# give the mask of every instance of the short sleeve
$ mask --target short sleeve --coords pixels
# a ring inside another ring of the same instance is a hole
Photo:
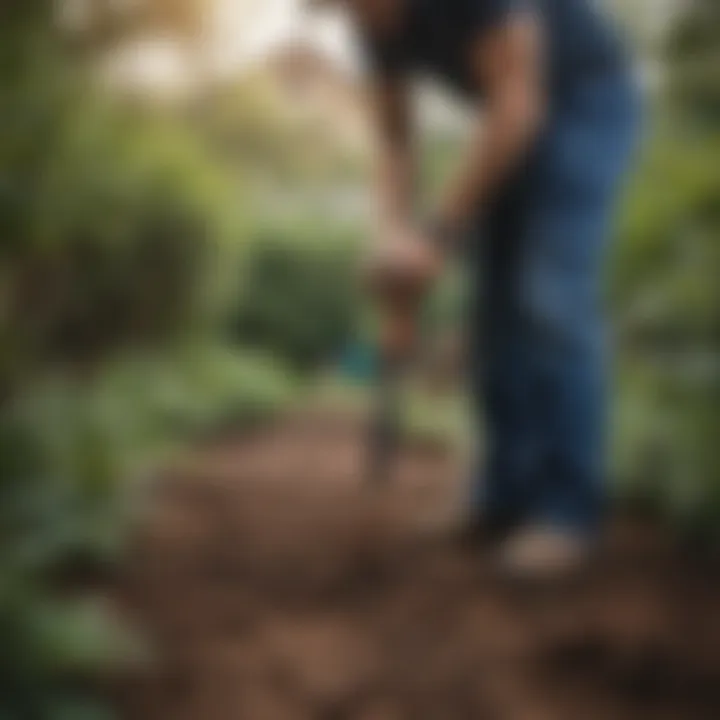
[[[367,72],[372,76],[384,78],[400,77],[407,72],[409,63],[407,45],[403,38],[381,38],[365,33],[360,36],[361,49],[363,54],[364,66]]]
[[[473,30],[482,32],[501,25],[514,15],[531,10],[536,0],[466,0],[469,19]]]

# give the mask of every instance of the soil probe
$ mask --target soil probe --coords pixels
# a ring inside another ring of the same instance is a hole
[[[402,441],[401,387],[403,376],[410,365],[417,345],[418,333],[417,311],[425,292],[424,284],[398,277],[387,276],[375,285],[374,290],[379,302],[382,322],[376,383],[369,431],[367,481],[371,485],[385,485],[391,480],[393,467]]]

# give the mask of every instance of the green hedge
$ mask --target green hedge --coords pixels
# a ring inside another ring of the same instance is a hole
[[[161,118],[134,115],[111,106],[105,99],[82,95],[74,112],[51,98],[27,98],[27,107],[11,106],[18,118],[0,140],[2,180],[0,187],[0,230],[2,234],[0,288],[0,341],[4,350],[0,363],[0,385],[42,362],[90,362],[124,346],[155,344],[186,334],[191,325],[202,326],[218,309],[218,275],[236,246],[237,221],[224,179],[182,130]],[[37,131],[47,124],[53,127],[38,143]]]
[[[239,284],[240,292],[230,323],[230,332],[235,342],[263,349],[302,369],[312,368],[337,356],[357,327],[361,305],[357,272],[359,243],[353,230],[326,226],[320,219],[313,221],[279,223],[259,229],[248,249],[247,259]]]
[[[105,605],[84,593],[68,595],[68,583],[79,582],[83,592],[112,572],[123,555],[128,526],[145,494],[140,491],[149,470],[180,442],[227,425],[247,427],[267,419],[291,402],[296,389],[286,369],[267,357],[231,351],[221,347],[191,346],[177,349],[171,356],[126,358],[106,366],[92,381],[79,381],[60,376],[40,382],[0,412],[0,638],[0,717],[21,720],[27,717],[51,717],[90,696],[74,692],[80,680],[83,688],[142,657],[142,644],[124,629]]]
[[[290,392],[285,373],[263,359],[237,358],[206,345],[202,351],[177,350],[194,338],[212,338],[223,317],[229,280],[235,283],[242,241],[241,210],[235,197],[237,188],[180,123],[156,110],[119,106],[68,65],[43,38],[47,28],[35,21],[10,42],[11,29],[0,27],[3,56],[0,125],[0,718],[106,718],[106,713],[87,688],[134,652],[108,609],[85,591],[120,559],[129,515],[130,479],[164,448],[189,434],[229,421],[255,422],[274,410]],[[70,578],[80,578],[83,593],[67,592]]]
[[[616,252],[611,285],[619,348],[619,385],[616,430],[616,472],[619,495],[676,521],[681,526],[720,539],[716,522],[720,514],[720,454],[717,441],[720,423],[720,292],[717,280],[720,269],[720,169],[711,160],[714,148],[720,148],[720,137],[661,130],[653,140],[628,199]]]

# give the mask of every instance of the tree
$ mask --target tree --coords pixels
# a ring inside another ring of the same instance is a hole
[[[715,526],[720,512],[720,455],[716,441],[720,423],[720,290],[720,168],[720,78],[716,47],[720,47],[720,9],[715,0],[694,0],[677,17],[667,37],[664,70],[666,81],[657,103],[662,111],[642,169],[629,199],[613,280],[614,298],[622,328],[625,381],[623,397],[629,420],[622,425],[627,464],[625,474],[642,477],[672,512],[709,527]]]
[[[200,36],[207,22],[209,15],[210,0],[127,0],[123,2],[108,0],[65,0],[67,22],[75,33],[96,47],[104,47],[138,33],[155,33],[170,34],[176,38],[191,41]]]
[[[688,5],[687,10],[681,14],[668,42],[668,53],[670,77],[670,102],[684,120],[702,124],[710,132],[717,132],[720,125],[720,4],[715,0],[693,0]]]

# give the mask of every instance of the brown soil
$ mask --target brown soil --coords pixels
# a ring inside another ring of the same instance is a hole
[[[608,550],[588,576],[565,588],[517,588],[501,583],[488,556],[459,548],[449,534],[462,489],[452,459],[427,449],[406,449],[392,488],[364,488],[358,474],[362,449],[360,426],[354,421],[306,414],[252,439],[225,440],[203,450],[160,482],[150,514],[144,518],[119,595],[122,604],[154,648],[154,661],[143,675],[124,682],[119,699],[123,716],[131,720],[536,720],[720,719],[720,583],[718,573],[686,558],[659,534],[635,525],[617,526]]]

